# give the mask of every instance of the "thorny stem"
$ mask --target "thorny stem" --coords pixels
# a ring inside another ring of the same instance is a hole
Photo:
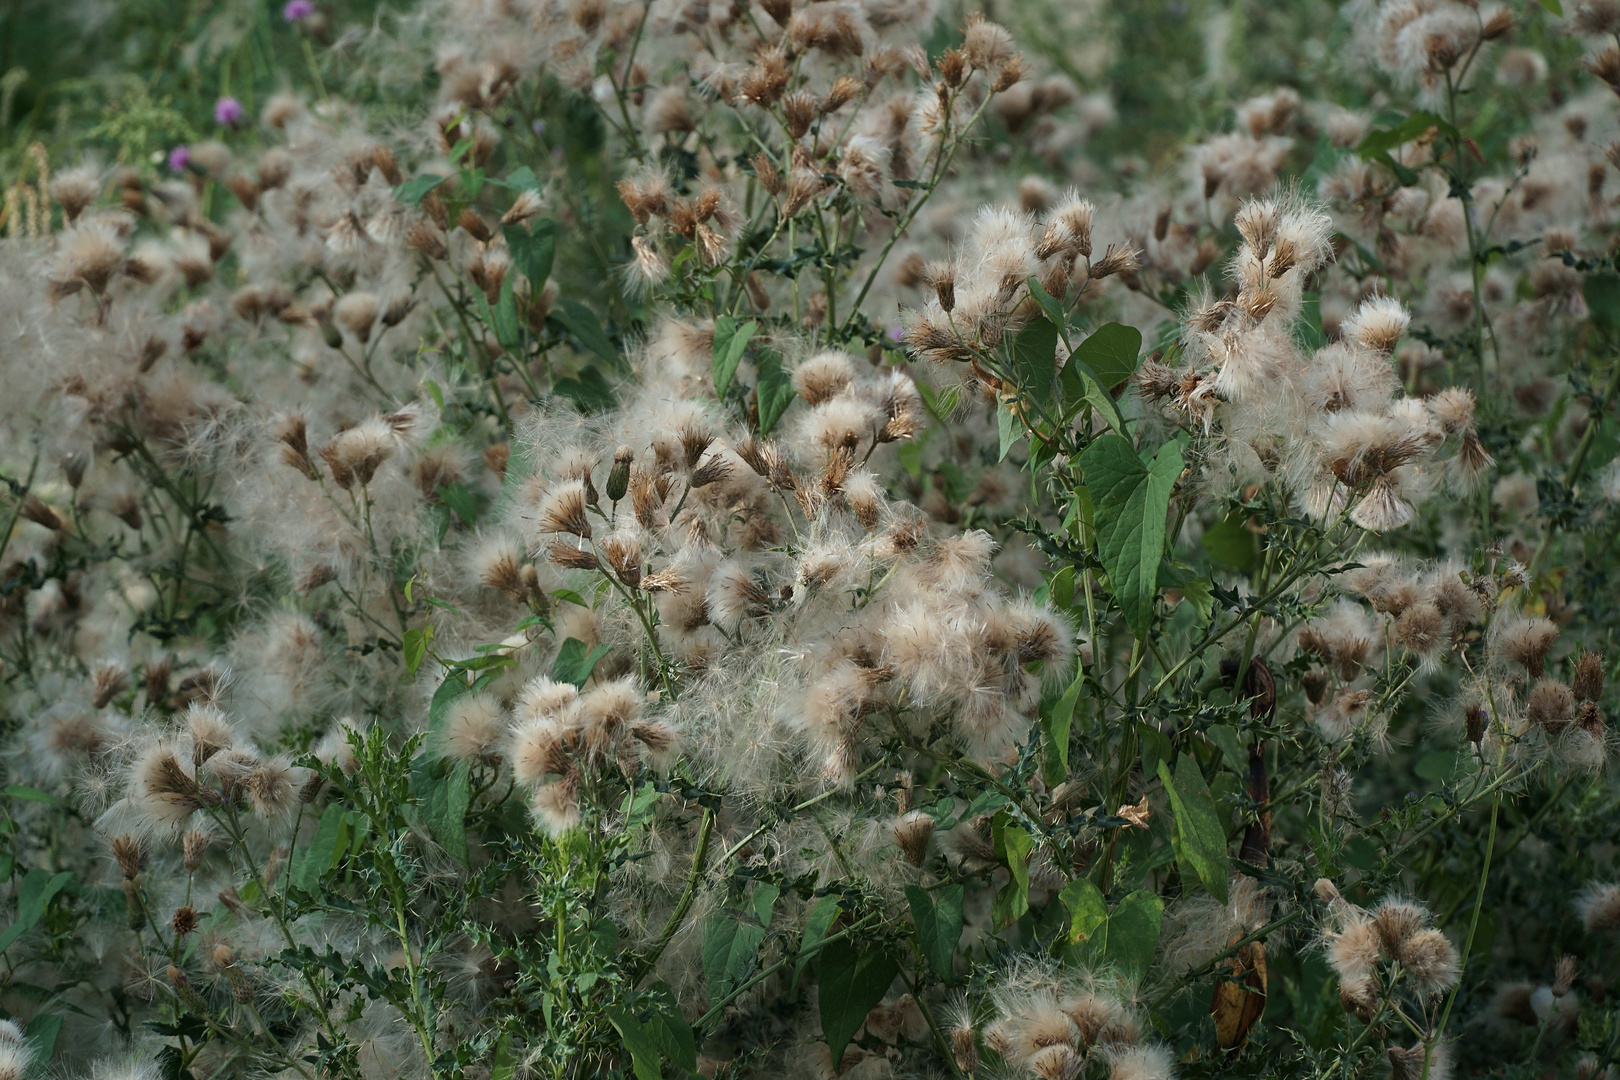
[[[1460,955],[1458,978],[1449,995],[1444,1009],[1431,1037],[1424,1043],[1424,1058],[1421,1080],[1428,1080],[1434,1050],[1441,1039],[1462,985],[1476,935],[1483,904],[1497,836],[1501,797],[1499,789],[1492,792],[1491,813],[1484,856],[1468,930]],[[1499,728],[1498,735],[1499,739],[1497,769],[1501,770],[1506,754],[1506,745]]]
[[[712,807],[705,806],[700,824],[697,845],[685,889],[659,935],[646,954],[637,961],[629,980],[632,985],[637,983],[654,968],[658,960],[680,927],[690,909],[706,868],[705,864],[714,826],[715,813]]]
[[[840,328],[841,337],[848,329],[848,323],[854,319],[893,248],[935,191],[952,163],[960,147],[995,95],[988,92],[975,111],[961,127],[945,152],[944,143],[936,153],[935,167],[922,193],[908,208],[880,251],[866,279],[850,306],[845,326]],[[944,110],[948,118],[956,100],[955,94]]]
[[[1586,427],[1564,474],[1563,483],[1566,490],[1571,490],[1576,482],[1594,443],[1600,424],[1601,413],[1606,410],[1620,388],[1620,357],[1612,361],[1610,377],[1599,400],[1593,402]],[[1527,577],[1532,581],[1557,532],[1556,522],[1548,521],[1546,531],[1527,568]]]

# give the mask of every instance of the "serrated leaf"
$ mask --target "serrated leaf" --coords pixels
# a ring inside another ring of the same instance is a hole
[[[1090,939],[1109,917],[1105,899],[1098,887],[1085,876],[1080,876],[1069,882],[1058,896],[1070,914],[1067,940],[1070,945],[1078,945]]]
[[[577,687],[582,687],[589,679],[597,664],[612,648],[602,644],[588,650],[584,642],[570,637],[563,642],[552,668],[551,677],[554,681],[571,683]]]
[[[921,952],[936,972],[944,979],[950,980],[954,972],[954,955],[962,933],[965,890],[962,884],[954,884],[941,889],[932,897],[927,890],[915,885],[906,885],[905,892],[913,916],[914,928]]]
[[[533,285],[532,295],[537,295],[551,274],[554,263],[557,227],[556,222],[549,219],[535,219],[526,229],[520,225],[506,225],[502,231],[514,264]]]
[[[716,319],[712,355],[712,374],[717,396],[723,400],[750,340],[758,328],[757,321],[750,320],[740,325],[730,315]]]
[[[792,385],[791,374],[786,370],[780,354],[774,349],[762,345],[756,350],[759,379],[756,389],[759,432],[762,436],[769,434],[797,396]]]
[[[605,360],[616,370],[626,374],[628,369],[625,362],[606,335],[596,314],[577,300],[562,298],[548,317],[570,332],[589,350]]]
[[[755,962],[758,950],[766,932],[766,928],[756,923],[741,921],[722,911],[711,916],[706,922],[702,958],[710,999],[717,1002],[728,994],[748,973]]]
[[[1196,759],[1186,753],[1178,757],[1174,778],[1165,760],[1158,761],[1157,772],[1171,799],[1174,826],[1172,841],[1178,858],[1190,867],[1211,895],[1223,903],[1227,902],[1230,872],[1226,836],[1217,807],[1206,785]]]
[[[1108,575],[1108,585],[1122,609],[1132,633],[1139,637],[1145,634],[1152,617],[1160,561],[1163,555],[1169,499],[1183,467],[1179,443],[1170,442],[1161,447],[1150,464],[1144,462],[1126,438],[1110,433],[1094,441],[1080,457],[1088,491],[1095,504],[1095,525],[1099,556]]]
[[[401,202],[412,207],[417,207],[429,192],[444,182],[446,178],[433,174],[422,174],[398,186],[395,190],[395,197]]]
[[[1043,406],[1048,406],[1055,402],[1054,387],[1057,373],[1056,350],[1058,335],[1056,326],[1048,317],[1034,318],[1013,335],[1009,343],[1008,352],[1012,372],[1020,388]]]
[[[897,964],[881,951],[858,952],[848,939],[833,942],[821,950],[818,967],[818,1002],[823,1034],[828,1045],[835,1073],[840,1070],[843,1052],[870,1012],[884,997],[898,972]]]

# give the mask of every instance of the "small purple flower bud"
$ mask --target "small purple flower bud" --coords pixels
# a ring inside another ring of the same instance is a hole
[[[177,173],[182,172],[187,168],[190,160],[189,148],[183,144],[175,146],[170,152],[167,158],[167,164],[170,170]]]
[[[217,124],[227,126],[235,126],[244,118],[245,111],[241,103],[233,97],[226,96],[219,99],[216,103],[214,110],[214,118]]]
[[[312,0],[288,0],[283,9],[283,17],[285,21],[291,23],[300,21],[314,14],[315,9]]]

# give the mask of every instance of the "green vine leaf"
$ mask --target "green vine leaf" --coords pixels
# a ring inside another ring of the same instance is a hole
[[[915,933],[923,955],[942,978],[949,980],[954,972],[954,955],[962,933],[965,890],[963,885],[955,884],[940,889],[937,896],[931,896],[927,890],[915,885],[906,886],[905,892],[913,917]]]
[[[898,972],[898,965],[883,952],[876,950],[860,953],[848,939],[833,941],[822,949],[818,966],[819,985],[817,994],[823,1034],[828,1044],[835,1072],[840,1070],[843,1052],[870,1012],[884,997]]]
[[[1212,896],[1223,903],[1227,902],[1230,870],[1225,830],[1222,825],[1219,811],[1208,789],[1196,760],[1183,753],[1177,760],[1176,770],[1173,779],[1166,761],[1158,761],[1158,774],[1171,800],[1174,825],[1172,841],[1178,859],[1189,866]]]
[[[1150,463],[1143,460],[1125,437],[1110,433],[1094,441],[1079,458],[1095,508],[1098,554],[1107,573],[1109,587],[1120,604],[1132,633],[1141,638],[1146,632],[1152,616],[1166,534],[1166,518],[1171,494],[1183,468],[1180,445],[1172,441],[1161,447]]]
[[[712,373],[717,397],[723,400],[748,345],[758,326],[757,322],[751,320],[739,326],[731,316],[722,316],[716,320],[712,356]]]

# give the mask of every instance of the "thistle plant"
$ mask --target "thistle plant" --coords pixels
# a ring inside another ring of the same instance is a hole
[[[66,50],[0,82],[0,305],[6,394],[0,401],[0,679],[8,749],[0,849],[0,1080],[50,1074],[106,1078],[1029,1077],[1033,1078],[1607,1076],[1617,1063],[1611,701],[1620,275],[1615,263],[1620,4],[1390,0],[1144,12],[1110,3],[981,11],[921,0],[431,2],[384,11],[301,0],[272,10],[231,4],[163,31],[132,8],[123,56],[92,70]],[[27,34],[82,11],[17,16]]]

